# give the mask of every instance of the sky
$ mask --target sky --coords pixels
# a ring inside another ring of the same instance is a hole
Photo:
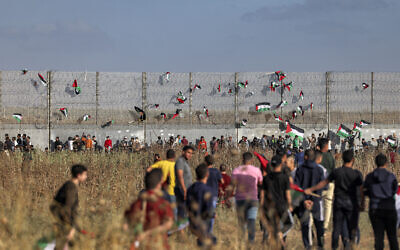
[[[400,1],[396,0],[203,0],[71,0],[0,0],[0,70],[18,70],[25,68],[36,70],[79,71],[148,72],[268,72],[278,70],[293,72],[344,71],[400,71],[400,14]]]

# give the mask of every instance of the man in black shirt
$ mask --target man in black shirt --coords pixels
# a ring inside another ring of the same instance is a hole
[[[267,225],[272,226],[272,237],[279,241],[283,241],[293,224],[293,218],[291,214],[292,209],[291,204],[290,183],[288,175],[282,172],[282,163],[281,156],[275,155],[271,160],[271,166],[274,170],[265,176],[263,180],[262,189],[260,193],[262,211],[262,218]]]
[[[358,225],[360,204],[360,197],[357,196],[362,190],[363,178],[361,172],[352,168],[354,161],[354,154],[351,150],[343,151],[342,157],[344,166],[334,169],[327,179],[324,180],[312,187],[305,190],[305,194],[310,195],[313,191],[323,189],[330,181],[335,183],[334,195],[333,216],[332,249],[337,249],[339,238],[342,232],[343,222],[346,221],[351,243],[354,243]]]
[[[72,179],[64,183],[57,193],[50,207],[50,210],[55,220],[54,228],[55,228],[56,245],[55,250],[59,250],[63,249],[68,245],[72,245],[73,238],[76,231],[82,232],[76,223],[77,211],[79,202],[78,197],[78,185],[84,182],[87,178],[87,167],[80,165],[74,165],[71,169]]]
[[[391,250],[399,249],[397,237],[397,214],[395,204],[395,198],[394,198],[398,188],[398,183],[394,174],[387,170],[388,161],[385,155],[380,154],[376,156],[375,161],[377,167],[374,171],[367,175],[364,184],[364,192],[370,198],[369,207],[369,216],[374,231],[375,241],[375,249],[382,250],[384,249],[384,234],[386,230]]]

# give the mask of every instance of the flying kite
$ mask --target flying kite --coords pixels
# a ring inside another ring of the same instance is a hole
[[[39,73],[38,72],[38,76],[41,82],[44,86],[47,86],[47,82],[43,76]]]
[[[18,121],[20,123],[22,119],[22,114],[18,113],[15,113],[12,115],[14,119]]]
[[[78,85],[77,80],[75,79],[72,86],[74,89],[75,94],[78,95],[80,94],[81,90],[81,89]]]
[[[68,109],[64,107],[62,108],[60,108],[59,111],[63,114],[65,118],[68,118]]]
[[[111,120],[105,123],[106,124],[101,125],[101,128],[103,128],[111,126],[114,122],[114,120]]]
[[[139,120],[142,121],[146,120],[146,116],[145,112],[141,109],[139,107],[135,106],[134,108],[136,112],[138,112],[140,115]]]

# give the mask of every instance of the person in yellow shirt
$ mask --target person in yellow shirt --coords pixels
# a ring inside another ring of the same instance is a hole
[[[93,142],[89,134],[88,136],[85,143],[86,150],[91,151],[93,148]]]
[[[166,160],[157,161],[157,162],[150,166],[147,170],[148,172],[155,168],[159,168],[162,170],[163,178],[162,176],[163,186],[164,190],[168,193],[170,200],[171,204],[172,204],[176,203],[176,199],[174,190],[176,182],[175,171],[175,161],[176,155],[174,150],[170,149],[169,149],[166,154]]]

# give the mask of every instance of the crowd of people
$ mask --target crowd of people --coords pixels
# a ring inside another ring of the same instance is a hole
[[[375,159],[376,169],[364,178],[360,171],[353,168],[354,150],[344,150],[341,154],[343,166],[337,167],[330,145],[329,139],[322,137],[305,150],[295,155],[290,153],[290,148],[276,147],[272,158],[268,159],[262,154],[247,151],[242,154],[242,163],[235,167],[229,177],[226,165],[215,166],[213,154],[205,153],[204,163],[191,167],[191,158],[196,150],[202,150],[202,143],[197,144],[197,149],[191,145],[184,145],[180,156],[173,147],[167,148],[165,156],[155,157],[154,164],[147,168],[144,181],[145,187],[138,197],[126,211],[124,229],[130,231],[135,237],[132,242],[132,249],[139,246],[150,248],[169,249],[168,237],[178,231],[185,233],[187,226],[190,232],[196,236],[198,247],[211,247],[219,242],[213,231],[216,220],[216,207],[235,208],[242,239],[245,235],[249,244],[255,244],[258,217],[263,235],[263,242],[278,249],[286,247],[286,239],[294,224],[294,218],[298,217],[301,227],[302,240],[305,249],[311,249],[314,235],[318,249],[324,249],[327,245],[325,240],[331,217],[333,225],[331,244],[332,249],[339,249],[339,238],[345,248],[351,248],[360,241],[359,218],[360,211],[365,209],[365,197],[369,197],[369,215],[375,238],[375,249],[384,249],[384,233],[388,236],[390,249],[398,249],[397,231],[399,224],[398,207],[396,211],[396,196],[399,192],[398,182],[394,174],[389,171],[387,157],[380,152]],[[76,211],[78,204],[77,188],[79,183],[85,181],[87,169],[80,165],[72,167],[72,180],[65,183],[57,193],[54,199],[51,210],[58,226],[57,243],[56,249],[62,249],[73,241],[75,230],[82,230],[76,223]],[[261,167],[254,166],[257,158]],[[192,167],[196,176],[192,177]]]
[[[31,142],[31,138],[25,134],[18,134],[15,136],[10,136],[7,132],[4,136],[4,141],[0,141],[0,151],[4,151],[4,150],[12,152],[17,151],[29,151],[31,150],[35,148]]]

